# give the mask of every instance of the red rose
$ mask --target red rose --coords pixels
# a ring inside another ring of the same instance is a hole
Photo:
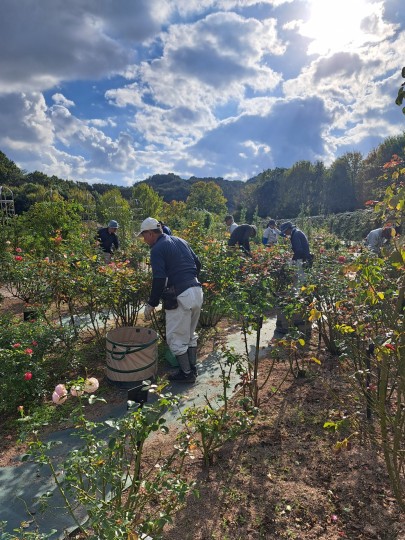
[[[31,372],[26,372],[24,375],[24,379],[28,381],[32,379],[33,376]]]
[[[26,348],[24,352],[29,355],[33,354],[33,350],[30,348]]]
[[[342,255],[338,257],[338,262],[341,263],[345,263],[346,261],[346,257]]]
[[[23,257],[19,255],[18,255],[16,256],[15,257],[15,261],[22,261],[23,259]]]
[[[20,343],[16,343],[11,346],[14,348],[18,348],[22,345]]]

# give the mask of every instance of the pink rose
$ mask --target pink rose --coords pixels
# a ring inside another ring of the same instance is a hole
[[[30,348],[26,348],[24,352],[29,355],[32,355],[33,354],[33,350]]]
[[[18,348],[22,345],[20,343],[16,343],[11,346],[14,348]]]
[[[67,395],[67,390],[64,384],[58,384],[55,388],[54,392],[58,394],[59,396],[63,396]]]
[[[52,401],[57,405],[59,405],[65,402],[67,398],[67,394],[63,396],[59,395],[55,390],[52,395]]]
[[[84,391],[80,386],[72,386],[70,390],[71,395],[75,397],[79,397],[79,396],[83,395]]]

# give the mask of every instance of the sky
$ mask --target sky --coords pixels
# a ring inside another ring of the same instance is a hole
[[[405,64],[405,11],[400,0],[0,0],[0,150],[26,172],[38,171],[64,179],[129,186],[152,175],[174,173],[183,178],[221,177],[230,180],[247,180],[268,169],[288,167],[301,160],[331,164],[339,156],[356,150],[365,156],[388,137],[403,134],[405,119],[394,100],[403,81],[400,71]]]

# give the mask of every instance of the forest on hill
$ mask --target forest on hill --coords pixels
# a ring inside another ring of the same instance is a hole
[[[289,168],[268,169],[246,181],[231,181],[220,178],[203,178],[191,177],[185,180],[174,174],[156,174],[130,187],[116,186],[109,184],[89,184],[79,181],[61,179],[55,176],[48,176],[40,171],[28,172],[22,170],[0,150],[0,185],[10,189],[13,193],[16,214],[20,214],[27,211],[35,202],[46,200],[52,190],[65,199],[85,203],[89,193],[96,201],[111,190],[118,190],[123,198],[130,202],[134,197],[134,192],[141,184],[145,184],[154,190],[166,204],[174,201],[187,202],[194,186],[200,182],[215,184],[219,187],[225,201],[226,211],[233,213],[238,219],[241,214],[251,221],[254,215],[264,219],[269,216],[279,219],[295,217],[303,212],[307,215],[327,215],[353,211],[362,208],[367,200],[378,198],[387,186],[381,179],[384,164],[395,154],[401,154],[405,146],[405,132],[400,135],[388,138],[365,157],[357,151],[349,152],[338,158],[328,168],[321,162],[299,161]],[[197,208],[217,213],[218,204],[211,208],[209,201],[203,201],[204,207]]]

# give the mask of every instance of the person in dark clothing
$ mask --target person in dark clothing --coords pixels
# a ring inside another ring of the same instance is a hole
[[[243,224],[236,227],[233,231],[228,241],[228,246],[233,246],[238,245],[242,250],[248,254],[250,254],[250,238],[255,237],[257,232],[256,226],[247,224]]]
[[[286,236],[290,238],[293,254],[292,260],[297,270],[296,280],[298,286],[303,284],[305,280],[305,276],[303,268],[303,263],[306,262],[312,263],[312,256],[310,252],[308,239],[304,233],[290,222],[286,222],[281,225],[280,230],[281,236]]]
[[[154,309],[162,298],[165,311],[166,327],[166,340],[171,351],[176,357],[180,367],[179,371],[173,375],[169,376],[169,380],[187,383],[195,382],[197,374],[197,337],[196,329],[200,315],[203,299],[202,288],[198,278],[202,263],[186,241],[176,236],[163,234],[159,223],[156,219],[149,217],[142,222],[139,234],[150,247],[150,260],[153,276],[152,285],[149,297],[144,313],[145,320],[149,320]]]
[[[170,228],[161,221],[159,221],[160,227],[161,225],[162,232],[168,235],[172,235],[172,232]]]
[[[114,251],[119,249],[119,240],[116,233],[119,226],[118,222],[114,220],[111,220],[106,227],[99,229],[97,233],[96,239],[99,243],[99,245],[104,254],[105,262],[107,263],[111,262],[111,257]]]
[[[281,235],[290,237],[290,239],[293,252],[293,260],[309,261],[311,257],[308,240],[305,234],[301,230],[296,227],[290,222],[286,222],[281,225],[280,229]]]

